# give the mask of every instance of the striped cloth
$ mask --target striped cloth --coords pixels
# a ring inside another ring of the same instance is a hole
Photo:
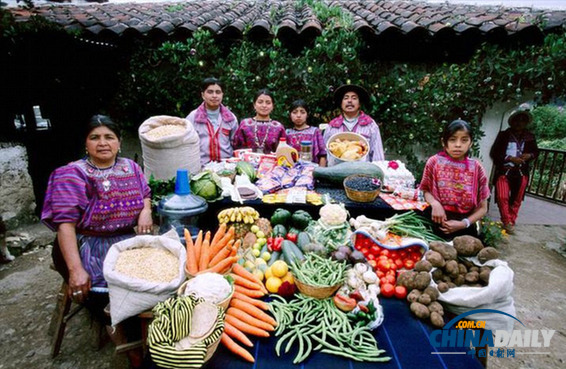
[[[188,295],[170,298],[154,307],[153,311],[154,319],[149,327],[148,334],[148,345],[152,360],[161,367],[169,369],[176,368],[199,368],[204,364],[208,348],[213,344],[219,340],[224,330],[224,322],[225,314],[222,309],[218,309],[217,323],[212,333],[202,341],[196,344],[189,349],[180,351],[175,349],[175,343],[188,336],[191,330],[191,319],[194,308],[205,300]]]

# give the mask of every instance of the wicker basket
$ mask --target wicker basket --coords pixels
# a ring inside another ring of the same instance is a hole
[[[370,178],[375,178],[369,175],[359,174],[355,174],[349,176],[344,179],[343,183],[346,195],[350,200],[358,202],[372,202],[378,197],[381,192],[379,188],[375,190],[369,191],[363,191],[355,190],[347,186],[346,183],[350,180],[354,178],[359,178],[363,177]]]
[[[231,293],[225,299],[216,304],[218,306],[224,310],[226,310],[229,306],[232,297],[233,297],[234,292],[234,288],[232,285]],[[180,296],[184,295],[184,294],[186,287],[190,280],[187,280],[181,285],[177,291],[177,295]]]
[[[210,360],[217,349],[221,340],[221,336],[222,337],[221,335],[215,342],[211,344],[207,347],[207,351],[206,355],[204,359],[204,363],[205,363]]]
[[[339,288],[340,284],[332,286],[321,287],[317,286],[313,286],[303,283],[297,279],[295,279],[295,283],[300,292],[305,295],[319,299],[324,299],[329,297],[333,295]]]

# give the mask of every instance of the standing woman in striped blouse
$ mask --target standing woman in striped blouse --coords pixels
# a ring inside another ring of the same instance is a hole
[[[137,226],[140,233],[150,233],[152,229],[152,219],[149,187],[140,167],[130,159],[118,157],[121,143],[120,133],[115,123],[105,116],[97,115],[92,117],[88,125],[85,138],[86,157],[56,169],[50,176],[41,218],[48,227],[57,232],[57,236],[53,249],[53,260],[56,268],[69,284],[68,294],[75,301],[86,305],[96,318],[105,321],[104,308],[108,303],[108,287],[103,275],[103,262],[110,247],[115,243],[134,236],[134,227]],[[117,344],[125,343],[125,336],[117,332],[110,335]],[[132,361],[132,365],[140,364]]]

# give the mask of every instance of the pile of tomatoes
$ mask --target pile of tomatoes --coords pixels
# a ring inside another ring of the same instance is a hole
[[[385,297],[396,297],[403,300],[407,294],[407,289],[403,286],[396,286],[396,280],[397,274],[405,270],[413,269],[416,262],[422,258],[421,246],[412,246],[396,250],[384,248],[378,245],[371,239],[362,234],[357,234],[354,245],[355,249],[361,252],[375,271],[380,281],[381,295]]]

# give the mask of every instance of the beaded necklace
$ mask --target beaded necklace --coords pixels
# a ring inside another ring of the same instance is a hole
[[[98,171],[96,177],[99,177],[103,179],[102,184],[103,188],[105,192],[109,191],[111,187],[111,182],[108,178],[117,162],[117,160],[116,159],[113,165],[107,168],[106,167],[104,173],[103,170],[93,163],[90,159],[91,158],[87,158],[86,160],[88,164],[95,168]]]
[[[260,149],[265,150],[264,146],[268,136],[271,125],[272,120],[271,119],[267,121],[259,121],[254,118],[251,119],[254,123],[254,141],[255,143],[257,148]],[[258,123],[262,122],[260,123],[266,123],[266,129],[265,134],[261,143],[258,136]]]

